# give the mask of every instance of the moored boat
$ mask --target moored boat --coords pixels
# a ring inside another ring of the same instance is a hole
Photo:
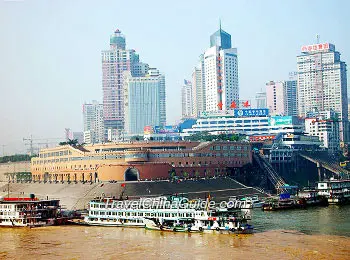
[[[316,188],[318,192],[318,195],[325,196],[327,199],[329,204],[345,204],[350,203],[350,179],[337,179],[331,178],[328,180],[326,180],[318,182]]]
[[[248,204],[246,205],[250,205],[250,208],[260,208],[264,205],[265,201],[260,200],[258,196],[254,196],[250,197],[245,197],[240,200],[242,201],[244,201]]]
[[[53,225],[60,224],[64,224],[66,219],[59,216],[59,211],[60,207],[59,204],[59,200],[40,200],[32,194],[30,198],[24,197],[6,197],[0,199],[0,226],[4,227],[35,227]]]
[[[194,203],[186,203],[189,201],[184,198],[180,199],[176,198],[159,197],[154,199],[144,198],[137,200],[126,200],[122,201],[109,198],[103,198],[90,201],[90,205],[88,214],[80,224],[104,226],[129,227],[144,227],[150,230],[181,232],[210,232],[217,231],[230,233],[252,233],[253,229],[247,222],[251,216],[247,213],[248,209],[211,209],[208,207],[200,208],[199,205],[202,201],[199,200]]]

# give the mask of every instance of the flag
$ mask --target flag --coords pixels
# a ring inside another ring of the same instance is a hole
[[[191,81],[185,79],[184,82],[185,85],[191,85]]]
[[[230,106],[230,108],[234,108],[233,109],[237,108],[236,102],[234,101],[233,100]]]

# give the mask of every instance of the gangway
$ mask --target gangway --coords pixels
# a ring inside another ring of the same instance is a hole
[[[257,152],[252,154],[257,163],[259,164],[260,168],[264,170],[267,174],[267,176],[270,181],[277,191],[278,190],[283,191],[284,189],[280,187],[282,187],[286,185],[286,183],[280,175],[274,170],[272,166],[260,153]]]

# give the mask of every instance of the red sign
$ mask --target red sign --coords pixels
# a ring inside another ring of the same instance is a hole
[[[248,107],[250,107],[249,101],[245,101],[244,103],[243,101],[243,106],[247,108]]]
[[[249,138],[251,142],[256,142],[268,140],[272,140],[276,137],[273,135],[264,135],[262,136],[250,136]]]
[[[230,108],[234,108],[233,109],[237,108],[237,106],[235,102],[236,101],[232,101],[231,106],[230,104]]]
[[[330,44],[328,43],[322,43],[322,44],[306,45],[302,46],[301,48],[301,52],[311,52],[325,50],[329,50],[330,48]]]
[[[153,134],[154,133],[153,128],[152,126],[145,126],[144,129],[144,134]]]
[[[220,101],[217,106],[218,106],[219,110],[222,110],[223,105],[224,104]]]
[[[5,201],[9,201],[8,202],[14,201],[12,202],[19,201],[33,201],[37,200],[36,198],[32,199],[33,198],[26,198],[22,197],[24,198],[15,197],[11,198],[6,197],[2,199]]]

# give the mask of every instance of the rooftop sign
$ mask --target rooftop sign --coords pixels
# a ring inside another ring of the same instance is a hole
[[[264,116],[268,116],[269,114],[269,109],[265,108],[258,109],[244,108],[243,109],[237,108],[238,109],[228,110],[223,110],[207,112],[205,111],[201,113],[201,118],[216,117],[251,117]]]
[[[246,117],[263,116],[268,116],[269,112],[269,110],[267,109],[235,109],[234,112],[234,116],[237,117]]]
[[[301,52],[305,53],[306,52],[311,52],[328,51],[334,51],[335,48],[333,44],[327,43],[319,43],[321,44],[305,45],[301,47]]]

